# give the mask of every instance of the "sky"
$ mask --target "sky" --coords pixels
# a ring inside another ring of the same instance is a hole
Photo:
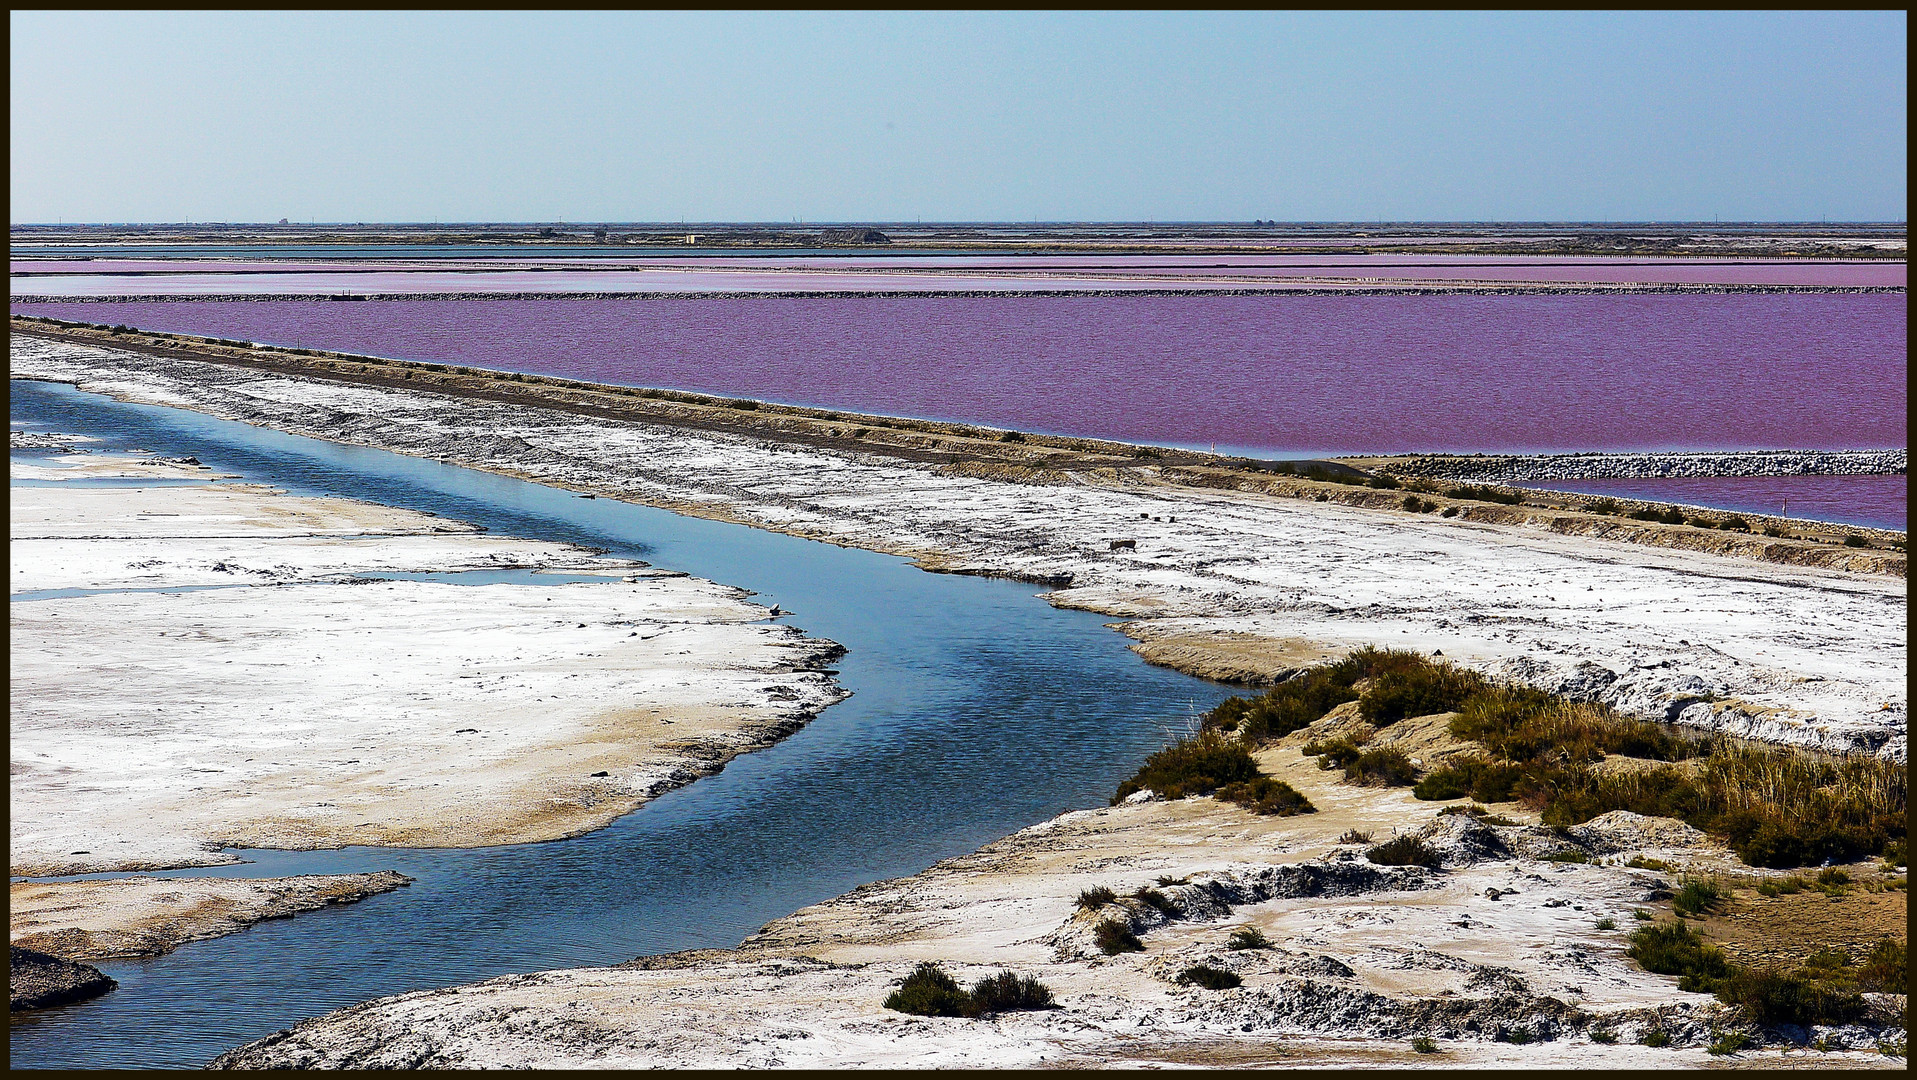
[[[1749,13],[160,13],[12,12],[10,218],[13,222],[344,221],[1211,221],[1906,220],[1907,13]]]

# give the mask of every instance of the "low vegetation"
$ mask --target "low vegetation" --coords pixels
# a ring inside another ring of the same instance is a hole
[[[1113,919],[1105,919],[1094,927],[1094,941],[1105,955],[1115,955],[1127,952],[1139,952],[1144,950],[1143,943],[1126,923]]]
[[[1052,992],[1035,978],[1004,971],[980,981],[969,991],[962,989],[955,980],[935,963],[923,962],[882,1002],[885,1008],[916,1015],[975,1018],[1004,1012],[1041,1010],[1055,1007]]]
[[[1417,837],[1408,835],[1398,837],[1372,848],[1366,854],[1366,858],[1374,864],[1400,866],[1415,865],[1433,869],[1441,868],[1442,860],[1436,852]]]
[[[1149,790],[1165,800],[1213,794],[1258,814],[1282,816],[1314,812],[1313,804],[1284,781],[1263,774],[1244,745],[1215,730],[1201,730],[1197,735],[1179,740],[1149,757],[1138,773],[1120,785],[1112,800],[1115,805],[1138,791]]]
[[[1185,984],[1194,985],[1211,990],[1222,990],[1240,986],[1242,981],[1238,975],[1230,971],[1200,964],[1188,967],[1180,974],[1178,981]]]
[[[1823,950],[1793,970],[1778,968],[1755,969],[1732,963],[1721,951],[1681,921],[1644,926],[1631,934],[1629,956],[1647,971],[1679,976],[1679,990],[1714,994],[1721,1002],[1739,1007],[1749,1020],[1764,1025],[1848,1024],[1862,1017],[1868,1006],[1861,992],[1868,990],[1902,992],[1908,981],[1907,951],[1904,942],[1883,938],[1862,965],[1852,965],[1848,957],[1835,950]]]
[[[1410,1045],[1414,1052],[1422,1054],[1438,1053],[1438,1048],[1434,1040],[1427,1036],[1420,1036],[1412,1039]]]
[[[1232,950],[1240,951],[1269,949],[1273,945],[1262,931],[1254,927],[1247,927],[1234,931],[1228,940],[1227,947]]]
[[[1117,900],[1117,894],[1107,886],[1098,886],[1080,891],[1076,903],[1078,907],[1085,910],[1095,910]]]
[[[1692,878],[1684,881],[1672,898],[1673,910],[1680,915],[1694,917],[1711,912],[1726,899],[1728,894],[1716,881],[1706,878]]]
[[[1523,505],[1523,496],[1516,493],[1479,485],[1466,485],[1443,492],[1448,498],[1488,502],[1506,505]]]

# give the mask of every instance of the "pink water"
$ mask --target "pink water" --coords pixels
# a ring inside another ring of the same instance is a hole
[[[1908,476],[1808,476],[1640,479],[1591,479],[1525,483],[1526,487],[1708,507],[1753,514],[1764,514],[1859,525],[1902,531],[1907,529]]]
[[[15,304],[18,312],[155,329],[856,410],[1265,455],[1432,451],[1472,452],[1899,447],[1906,445],[1907,316],[1902,295],[1728,295],[1109,297],[424,301]]]
[[[13,262],[13,293],[34,296],[309,294],[339,293],[833,291],[1080,291],[1145,289],[1348,288],[1473,284],[1668,284],[1904,287],[1908,269],[1902,261],[1863,262],[1622,258],[1361,255],[1357,256],[988,256],[712,257],[405,262],[382,260],[340,263],[192,260],[20,260]]]

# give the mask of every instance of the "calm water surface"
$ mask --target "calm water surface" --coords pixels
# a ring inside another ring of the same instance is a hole
[[[1857,476],[1696,477],[1633,479],[1578,479],[1548,482],[1525,482],[1524,487],[1699,506],[1746,513],[1765,514],[1902,531],[1907,529],[1908,477],[1903,475]]]
[[[1887,294],[1731,295],[780,298],[631,300],[229,301],[14,305],[22,313],[162,330],[852,410],[1281,457],[1432,451],[1513,453],[1603,451],[1883,448],[1907,445],[1907,297]]]
[[[588,544],[756,591],[809,633],[847,645],[839,680],[856,693],[792,737],[577,840],[471,850],[352,848],[328,852],[243,851],[253,865],[168,872],[173,876],[253,876],[394,869],[419,879],[412,887],[345,907],[267,923],[145,962],[101,962],[122,987],[96,1001],[12,1020],[9,1043],[13,1067],[191,1066],[298,1020],[372,997],[525,971],[620,962],[641,954],[732,945],[767,921],[870,881],[902,875],[1068,809],[1102,805],[1118,782],[1192,717],[1229,693],[1225,688],[1141,663],[1095,614],[1053,609],[1019,583],[922,573],[898,559],[600,499],[385,452],[319,442],[177,410],[128,405],[49,384],[13,383],[11,415],[43,429],[110,436],[113,446],[196,456],[210,466],[303,493],[355,497],[481,523],[501,533]]]

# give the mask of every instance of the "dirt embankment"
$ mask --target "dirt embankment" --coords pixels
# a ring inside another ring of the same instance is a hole
[[[875,455],[944,473],[1023,483],[1155,484],[1244,491],[1378,509],[1402,509],[1408,494],[1401,490],[1383,490],[1271,473],[1257,463],[1209,454],[1090,439],[1063,438],[965,425],[796,407],[657,389],[617,387],[558,378],[309,350],[292,350],[141,331],[121,333],[59,321],[14,315],[9,326],[18,333],[180,359],[192,359],[355,384],[406,388],[481,400],[537,406],[582,415],[773,439],[813,448]],[[1773,537],[1629,520],[1584,511],[1588,498],[1525,492],[1526,506],[1515,507],[1445,496],[1434,491],[1417,497],[1431,515],[1449,512],[1465,522],[1531,529],[1858,573],[1906,574],[1906,555],[1888,548],[1904,534],[1784,519],[1766,520],[1785,535]],[[1352,472],[1334,462],[1298,462],[1297,467]],[[1846,535],[1869,536],[1872,548],[1843,547]]]

